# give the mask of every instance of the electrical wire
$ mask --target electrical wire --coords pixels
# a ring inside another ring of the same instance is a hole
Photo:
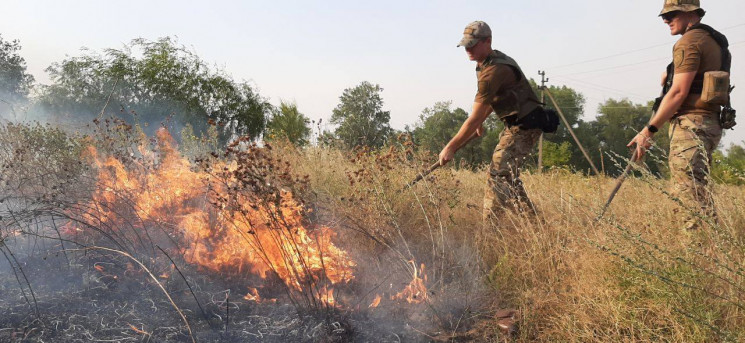
[[[597,61],[611,58],[625,55],[658,47],[667,45],[671,44],[669,42],[654,45],[647,47],[615,54],[606,56],[577,62],[548,68],[549,69],[559,69],[572,66],[593,62]]]
[[[610,55],[581,61],[563,65],[555,66],[547,69],[558,69],[597,61],[616,57],[634,53],[642,51],[651,49],[662,46],[668,45],[671,43],[667,42],[646,47],[618,53]],[[745,26],[745,23],[741,23],[735,25],[723,28],[722,30],[726,30],[739,27]]]
[[[579,75],[591,73],[616,69],[632,66],[653,62],[670,59],[668,57],[661,57],[663,58],[658,58],[650,60],[647,60],[629,64],[615,66],[604,68],[587,71],[572,73],[553,76],[554,77],[571,76],[575,75]]]
[[[593,89],[598,91],[616,93],[624,96],[628,96],[630,95],[638,99],[644,99],[648,97],[642,95],[633,93],[626,91],[605,86],[581,80],[570,78],[563,76],[557,76],[557,78],[563,79],[574,82],[585,84],[584,88],[585,87]]]
[[[627,67],[639,65],[658,61],[665,60],[669,60],[669,57],[663,57],[659,58],[648,60],[627,64],[614,66],[598,69],[587,71],[578,72],[558,75],[552,77],[559,77],[572,76],[592,73],[617,69]],[[745,40],[732,43],[728,46],[734,47],[739,45],[745,43]]]

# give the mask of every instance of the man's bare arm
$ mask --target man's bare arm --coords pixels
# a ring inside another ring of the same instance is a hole
[[[491,106],[489,104],[474,102],[472,112],[463,124],[458,132],[450,141],[442,151],[439,156],[439,161],[442,166],[452,159],[454,154],[467,143],[472,136],[477,132],[492,110]]]
[[[662,101],[658,110],[650,121],[650,124],[655,126],[660,127],[670,120],[678,110],[688,95],[690,91],[691,86],[697,72],[688,72],[674,75],[672,87],[665,96]]]
[[[659,108],[650,121],[650,124],[658,128],[660,128],[674,116],[688,95],[696,72],[687,72],[685,73],[679,73],[674,75],[671,88],[662,100]],[[651,144],[649,141],[654,133],[645,128],[637,134],[627,146],[632,147],[636,144],[637,156],[642,157]]]

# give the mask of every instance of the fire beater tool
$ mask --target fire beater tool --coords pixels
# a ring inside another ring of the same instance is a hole
[[[637,147],[634,147],[634,152],[629,163],[622,174],[617,179],[616,185],[614,187],[607,201],[596,220],[597,221],[601,219],[608,208],[613,199],[625,180],[626,176],[630,171],[633,166],[638,159],[637,152]],[[652,108],[652,117],[653,119],[661,104],[662,100],[672,84],[665,83],[659,97],[655,99],[655,102]]]
[[[412,181],[408,183],[404,189],[414,186],[418,182],[431,173],[440,167],[441,167],[439,160],[433,164],[426,170],[418,174]],[[467,145],[480,136],[474,132],[474,133],[459,149]]]
[[[626,177],[635,163],[638,159],[637,156],[637,152],[635,148],[630,161],[625,169],[621,175],[617,179],[617,181],[611,193],[610,194],[608,199],[601,211],[601,212],[597,218],[596,221],[601,219],[613,200],[625,180]]]

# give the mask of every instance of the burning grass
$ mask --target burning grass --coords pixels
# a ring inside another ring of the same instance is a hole
[[[290,146],[259,146],[240,140],[223,151],[188,159],[165,129],[150,139],[119,120],[100,121],[89,137],[68,136],[48,127],[4,126],[0,163],[2,167],[2,265],[0,307],[7,315],[0,318],[0,340],[73,342],[99,340],[130,341],[340,342],[349,341],[501,341],[498,309],[518,308],[520,325],[517,341],[736,341],[743,338],[742,326],[743,188],[717,186],[721,223],[707,231],[686,236],[678,227],[676,199],[665,196],[666,182],[647,175],[627,181],[605,220],[594,220],[614,180],[603,177],[585,177],[563,170],[523,176],[529,193],[540,210],[537,218],[506,212],[496,225],[482,226],[483,171],[441,169],[410,189],[404,185],[433,158],[416,153],[406,138],[384,150],[361,149],[351,153],[321,147],[298,150]],[[199,144],[184,141],[182,145],[206,152]]]

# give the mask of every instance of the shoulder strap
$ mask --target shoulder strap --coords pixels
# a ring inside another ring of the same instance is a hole
[[[497,53],[493,60],[493,63],[507,65],[511,67],[518,81],[522,80],[523,75],[521,70],[516,61],[510,57],[503,53],[497,50],[493,50]]]
[[[724,35],[710,26],[699,23],[690,27],[686,32],[693,30],[704,30],[711,36],[720,47],[721,51],[721,71],[730,72],[731,68],[731,55],[728,48],[729,46],[728,40],[725,35]],[[701,94],[703,89],[704,75],[696,75],[692,83],[689,93],[692,94]],[[671,85],[672,82],[671,69],[668,65],[668,82],[666,83],[667,89],[663,88],[663,93],[666,93],[669,88],[669,84]]]
[[[721,70],[723,71],[730,72],[731,68],[731,56],[729,50],[729,45],[728,40],[725,35],[724,35],[710,26],[708,25],[699,23],[689,28],[689,30],[701,29],[707,32],[716,42],[720,47],[722,51],[722,65]]]

